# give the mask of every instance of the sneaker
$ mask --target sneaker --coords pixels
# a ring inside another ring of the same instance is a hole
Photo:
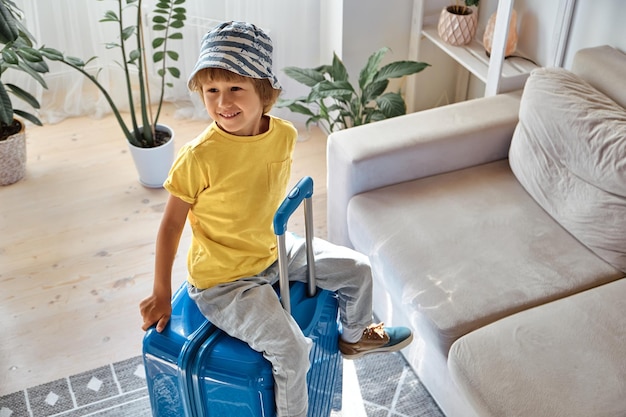
[[[345,359],[356,359],[370,353],[374,353],[393,352],[398,351],[410,344],[413,339],[412,331],[405,327],[391,327],[385,328],[383,323],[373,324],[364,330],[362,338],[357,343],[348,343],[340,339],[339,342],[339,349]]]

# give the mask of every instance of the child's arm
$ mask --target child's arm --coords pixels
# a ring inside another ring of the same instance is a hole
[[[168,199],[158,232],[156,244],[155,269],[155,276],[152,294],[140,302],[140,309],[143,320],[142,330],[147,330],[152,324],[157,323],[157,331],[161,332],[165,327],[171,315],[171,274],[180,239],[186,220],[191,205],[176,197],[170,195]]]

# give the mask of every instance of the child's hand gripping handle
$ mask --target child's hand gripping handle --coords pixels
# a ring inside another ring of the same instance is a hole
[[[311,177],[304,177],[297,183],[284,200],[276,212],[274,218],[273,225],[275,233],[277,237],[281,300],[284,308],[290,313],[289,281],[288,276],[288,266],[285,239],[285,233],[287,229],[287,224],[290,217],[304,200],[304,210],[307,258],[308,272],[308,290],[310,296],[314,295],[316,291],[313,247],[312,243],[313,237],[313,227],[312,204],[311,199],[313,192],[313,181]]]

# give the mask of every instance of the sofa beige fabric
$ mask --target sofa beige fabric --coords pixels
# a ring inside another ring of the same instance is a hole
[[[584,416],[593,417],[607,416],[618,417],[626,416],[626,355],[625,350],[626,322],[626,281],[623,279],[564,299],[522,312],[478,330],[457,341],[451,350],[449,364],[453,376],[480,416],[517,417],[541,416],[560,417]]]
[[[568,231],[602,258],[622,271],[626,270],[626,171],[626,110],[576,75],[562,68],[536,69],[527,81],[521,101],[519,121],[512,140],[509,155],[510,165],[518,180],[536,201]]]
[[[549,216],[526,192],[513,175],[506,160],[373,190],[353,197],[349,205],[349,233],[358,250],[369,255],[376,275],[394,277],[393,281],[385,282],[386,292],[403,305],[413,307],[412,322],[419,323],[420,336],[427,344],[433,344],[446,353],[452,343],[464,335],[496,320],[526,309],[621,278],[623,274],[593,254]],[[406,224],[419,225],[415,229]]]
[[[609,147],[614,128],[605,129],[603,116],[584,129],[586,113],[569,122],[555,107],[559,94],[553,90],[530,104],[520,102],[520,94],[511,93],[450,105],[333,133],[328,141],[328,236],[331,241],[353,247],[369,255],[374,269],[374,313],[389,325],[408,325],[415,331],[415,342],[401,352],[448,417],[503,416],[625,416],[626,406],[615,398],[626,397],[626,385],[614,381],[623,377],[626,349],[620,349],[613,340],[626,340],[622,319],[625,279],[620,262],[623,246],[625,207],[619,202],[610,206],[616,213],[596,211],[600,194],[583,193],[568,184],[582,179],[607,194],[620,195],[626,137],[618,135]],[[573,72],[621,106],[626,106],[626,54],[606,46],[579,51],[574,59]],[[545,134],[541,146],[524,146],[511,151],[517,171],[513,173],[507,157],[521,107],[533,112],[532,125],[524,130]],[[563,148],[573,137],[588,138],[584,130],[608,139],[606,144],[586,149],[582,140],[567,154]],[[555,211],[534,193],[532,182],[552,167],[557,167],[546,179],[545,201],[554,200]],[[577,408],[565,403],[569,395],[580,395],[589,404]],[[581,322],[585,328],[577,350],[576,332],[566,327]],[[551,403],[536,395],[536,390],[561,393]],[[604,397],[602,386],[596,387],[603,375],[611,385]],[[545,154],[555,159],[539,166],[531,158],[546,159]],[[588,210],[586,222],[573,208]],[[560,165],[571,167],[571,176],[558,169]],[[593,395],[581,392],[584,379]],[[535,95],[535,86],[531,82],[528,97]],[[591,312],[594,303],[605,303]],[[606,332],[612,336],[597,341]],[[561,185],[568,191],[557,192]],[[562,357],[563,363],[552,363]]]

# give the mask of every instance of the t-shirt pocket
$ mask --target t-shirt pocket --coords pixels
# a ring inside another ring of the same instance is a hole
[[[280,199],[284,198],[283,194],[288,184],[290,175],[291,161],[291,157],[278,162],[270,162],[268,165],[268,192],[271,197]]]

